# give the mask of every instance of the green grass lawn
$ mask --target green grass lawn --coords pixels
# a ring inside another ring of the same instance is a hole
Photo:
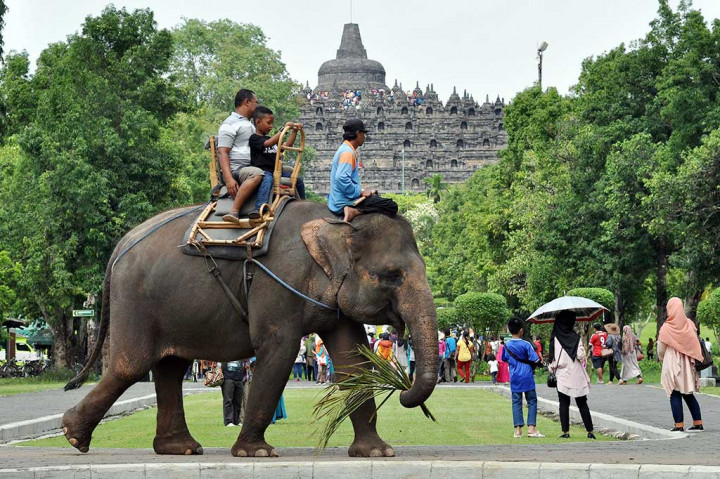
[[[701,389],[701,393],[713,395],[720,396],[720,387],[702,387]]]
[[[513,425],[510,400],[490,391],[480,389],[438,388],[426,403],[439,422],[433,423],[424,417],[419,409],[404,409],[394,395],[379,412],[378,429],[381,437],[393,445],[477,445],[561,442],[557,437],[561,432],[559,423],[538,415],[538,429],[548,437],[541,439],[513,439]],[[266,434],[267,442],[278,447],[314,447],[317,441],[316,426],[312,421],[312,410],[323,391],[312,389],[290,389],[285,391],[285,400],[289,418],[269,427]],[[186,417],[191,433],[204,447],[230,447],[238,436],[239,428],[223,427],[221,394],[218,389],[217,393],[195,394],[185,398]],[[156,408],[151,408],[127,417],[102,424],[95,430],[91,447],[120,448],[151,448],[156,426]],[[347,420],[331,439],[329,446],[349,446],[353,438],[351,423]],[[70,447],[63,436],[21,443],[27,446]],[[584,429],[573,425],[571,432],[572,441],[587,441]],[[598,436],[599,440],[611,440],[606,437]]]

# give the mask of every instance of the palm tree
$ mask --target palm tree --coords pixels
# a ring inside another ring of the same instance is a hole
[[[441,198],[441,192],[447,190],[447,183],[442,182],[442,176],[439,174],[432,175],[434,176],[424,178],[423,180],[428,186],[427,194],[428,198],[432,198],[434,203],[438,203]]]

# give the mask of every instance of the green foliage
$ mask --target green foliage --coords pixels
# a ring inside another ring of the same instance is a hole
[[[8,9],[6,5],[4,0],[0,0],[0,63],[3,58],[3,45],[4,47],[3,33],[2,33],[5,23],[4,16]]]
[[[697,310],[697,319],[701,327],[710,328],[714,333],[716,338],[720,338],[720,288],[713,291],[707,298],[699,303]]]
[[[450,328],[458,324],[459,319],[457,309],[454,307],[439,307],[436,311],[438,326],[439,330],[443,330],[447,328]]]
[[[511,316],[511,312],[508,308],[504,297],[495,293],[484,293],[470,292],[457,297],[455,301],[455,307],[457,314],[457,322],[471,327],[480,334],[485,331],[496,332],[500,331],[505,325]]]
[[[17,297],[15,291],[16,285],[20,278],[21,272],[21,268],[19,264],[12,261],[7,251],[0,251],[0,321],[7,317],[8,313],[10,313],[15,305]]]

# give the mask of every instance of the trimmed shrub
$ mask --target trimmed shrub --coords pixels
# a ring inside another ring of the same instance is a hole
[[[720,338],[720,288],[713,291],[707,298],[698,304],[697,313],[697,319],[701,327],[709,328],[715,333],[716,338]]]
[[[458,323],[465,324],[474,328],[478,335],[484,335],[485,331],[497,332],[504,328],[511,315],[510,311],[503,296],[495,293],[484,293],[470,292],[457,297],[455,301],[455,308],[457,312]]]

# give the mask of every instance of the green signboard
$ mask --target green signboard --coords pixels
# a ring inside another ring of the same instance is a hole
[[[94,310],[73,310],[73,317],[90,317],[94,316]]]

